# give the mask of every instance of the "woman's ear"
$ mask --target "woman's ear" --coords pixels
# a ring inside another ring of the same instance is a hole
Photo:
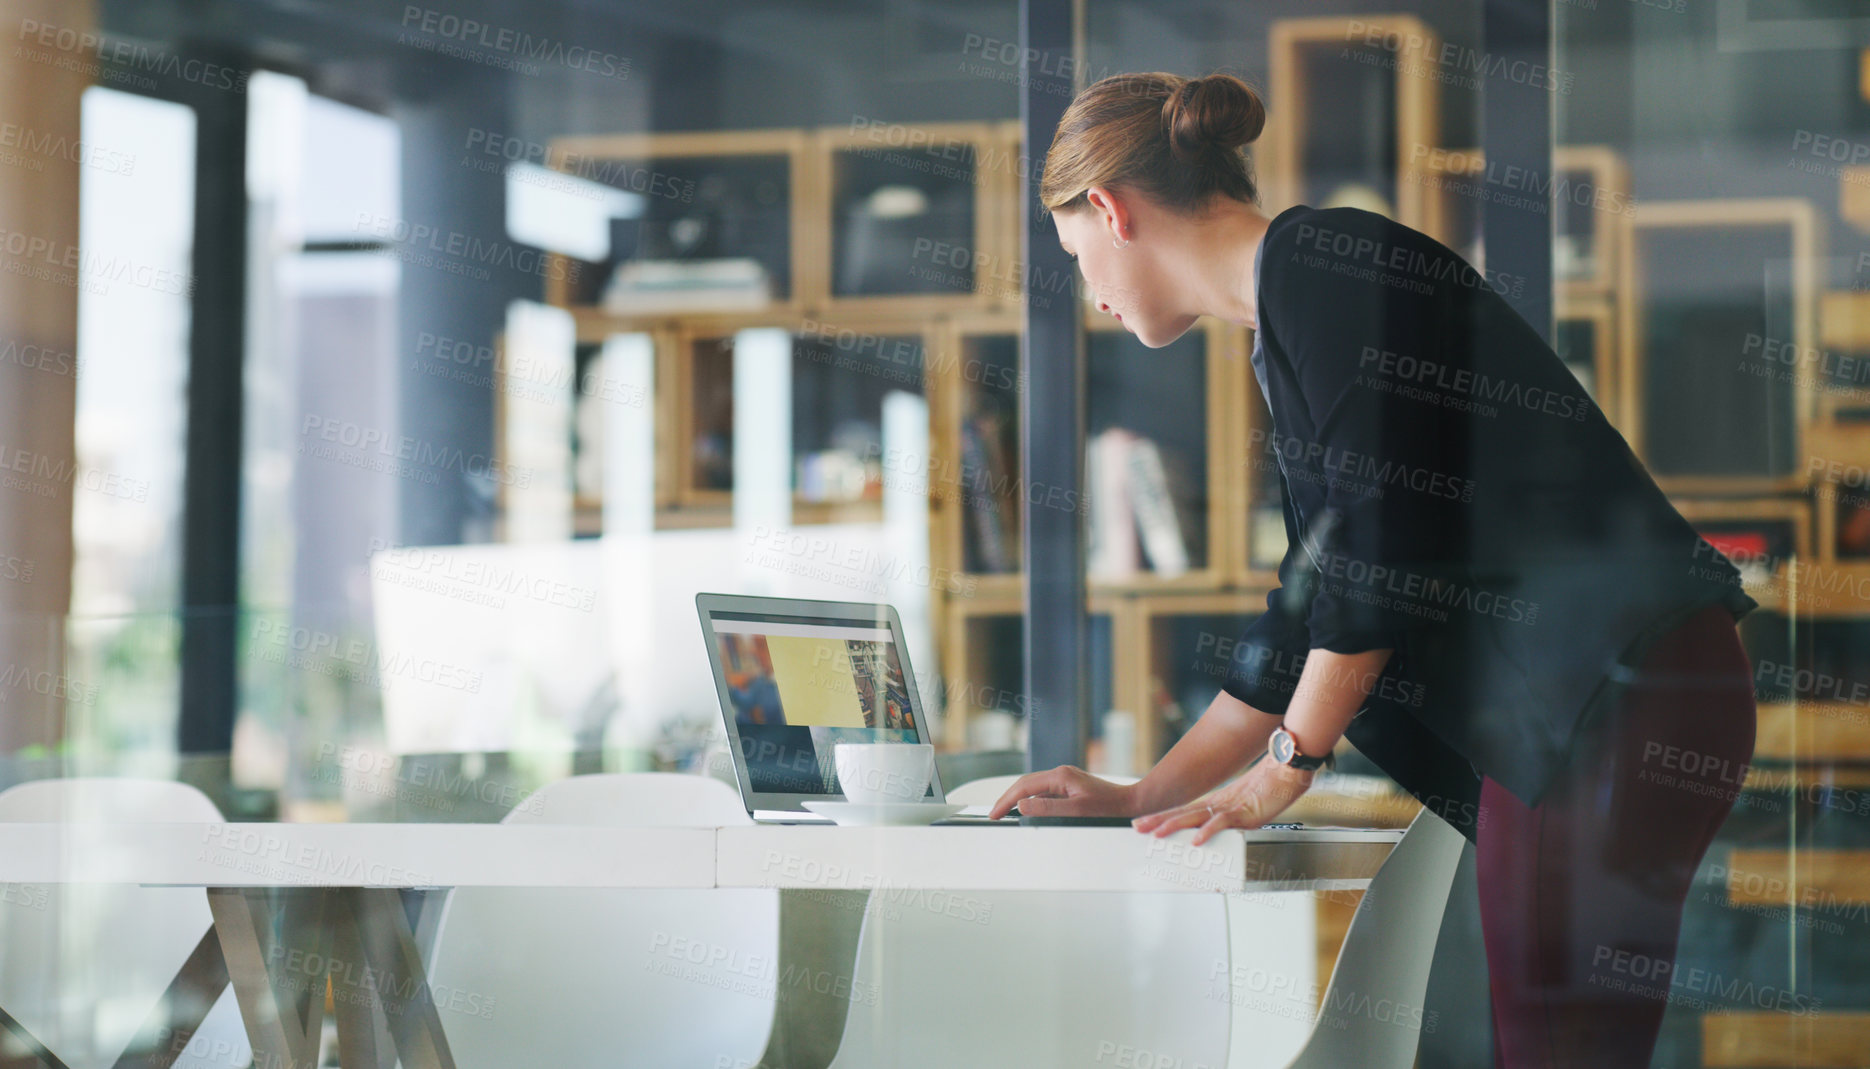
[[[1133,236],[1133,222],[1129,208],[1123,197],[1106,186],[1093,186],[1086,190],[1087,201],[1098,214],[1100,225],[1114,239],[1128,239]]]

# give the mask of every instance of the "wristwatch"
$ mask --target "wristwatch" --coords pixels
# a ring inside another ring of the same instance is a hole
[[[1272,734],[1269,740],[1269,755],[1274,762],[1301,771],[1313,771],[1327,764],[1329,756],[1313,757],[1306,756],[1299,752],[1296,740],[1282,724]]]

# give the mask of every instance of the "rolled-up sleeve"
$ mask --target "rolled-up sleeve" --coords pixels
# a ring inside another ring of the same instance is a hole
[[[1320,576],[1306,626],[1312,648],[1348,653],[1399,647],[1405,632],[1434,617],[1436,609],[1427,595],[1432,560],[1444,559],[1466,532],[1460,516],[1475,492],[1462,460],[1468,417],[1446,375],[1434,367],[1438,299],[1403,287],[1319,269],[1281,272],[1276,333],[1297,377],[1315,428],[1308,440],[1291,443],[1290,452],[1312,482],[1325,487],[1323,514],[1303,516],[1310,557]]]
[[[1284,509],[1288,547],[1277,572],[1281,583],[1268,592],[1266,610],[1251,622],[1228,653],[1221,689],[1254,709],[1268,714],[1283,715],[1298,681],[1300,670],[1311,646],[1307,618],[1317,577],[1304,567],[1289,503]]]

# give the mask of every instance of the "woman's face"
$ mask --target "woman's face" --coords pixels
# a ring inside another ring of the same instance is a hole
[[[1161,258],[1166,252],[1163,240],[1138,240],[1138,225],[1158,239],[1172,231],[1149,206],[1094,186],[1089,192],[1089,205],[1053,214],[1062,248],[1075,259],[1098,311],[1113,315],[1146,346],[1157,349],[1177,339],[1193,325],[1197,317],[1176,311]],[[1118,232],[1131,243],[1124,247],[1114,245]]]

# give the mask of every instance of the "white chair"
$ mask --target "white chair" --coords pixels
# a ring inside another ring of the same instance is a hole
[[[1311,1020],[1310,1032],[1297,1056],[1254,1040],[1270,1015],[1290,1021],[1295,1000],[1282,992],[1255,991],[1255,974],[1235,968],[1230,974],[1236,1011],[1228,1069],[1335,1069],[1352,1064],[1367,1069],[1407,1069],[1414,1064],[1422,1030],[1435,1027],[1423,1006],[1433,956],[1452,881],[1468,841],[1446,822],[1425,810],[1419,812],[1366,889],[1342,945],[1320,1008],[1312,1009],[1310,992],[1304,992],[1301,1009]],[[1231,902],[1245,903],[1247,898],[1230,896],[1230,923],[1250,939],[1252,926],[1231,915]]]
[[[428,971],[455,1063],[463,1069],[541,1065],[717,1069],[758,1063],[773,1024],[779,892],[766,889],[598,889],[462,887],[449,893],[440,916]],[[710,776],[680,772],[580,775],[542,787],[502,823],[717,827],[752,823],[736,790]]]
[[[1239,895],[1139,894],[977,894],[977,905],[991,909],[992,923],[971,928],[923,910],[899,909],[895,916],[866,917],[857,974],[865,984],[879,984],[879,1007],[854,1006],[835,1065],[894,1067],[953,1064],[1136,1064],[1225,1065],[1232,1069],[1335,1069],[1342,1066],[1406,1069],[1413,1064],[1423,1024],[1422,1002],[1443,910],[1466,840],[1442,820],[1424,812],[1410,825],[1365,892],[1319,1008],[1316,1001],[1314,894],[1306,891]],[[1001,775],[956,786],[946,797],[961,804],[989,804],[1019,777]],[[934,1004],[949,1012],[917,1015]]]
[[[884,888],[873,893],[862,927],[852,988],[866,997],[853,1000],[834,1066],[844,1069],[902,1069],[964,1065],[1221,1065],[1227,1049],[1229,1006],[1212,994],[1217,963],[1225,963],[1227,917],[1221,895],[930,891]],[[988,804],[1017,776],[999,776],[957,785],[945,797],[961,804]],[[985,827],[968,834],[1001,834]]]
[[[0,909],[0,1005],[43,1046],[71,1069],[102,1069],[112,1066],[150,1022],[192,1018],[202,1007],[163,1006],[164,994],[209,930],[213,921],[202,889],[73,884],[45,886],[10,885]],[[84,824],[126,822],[218,822],[223,818],[211,800],[194,787],[179,782],[109,778],[70,778],[30,781],[0,792],[0,821]],[[201,1052],[214,1051],[223,1065],[249,1053],[232,991],[224,986],[174,1065],[206,1064]],[[73,830],[74,849],[84,850],[82,832]]]

